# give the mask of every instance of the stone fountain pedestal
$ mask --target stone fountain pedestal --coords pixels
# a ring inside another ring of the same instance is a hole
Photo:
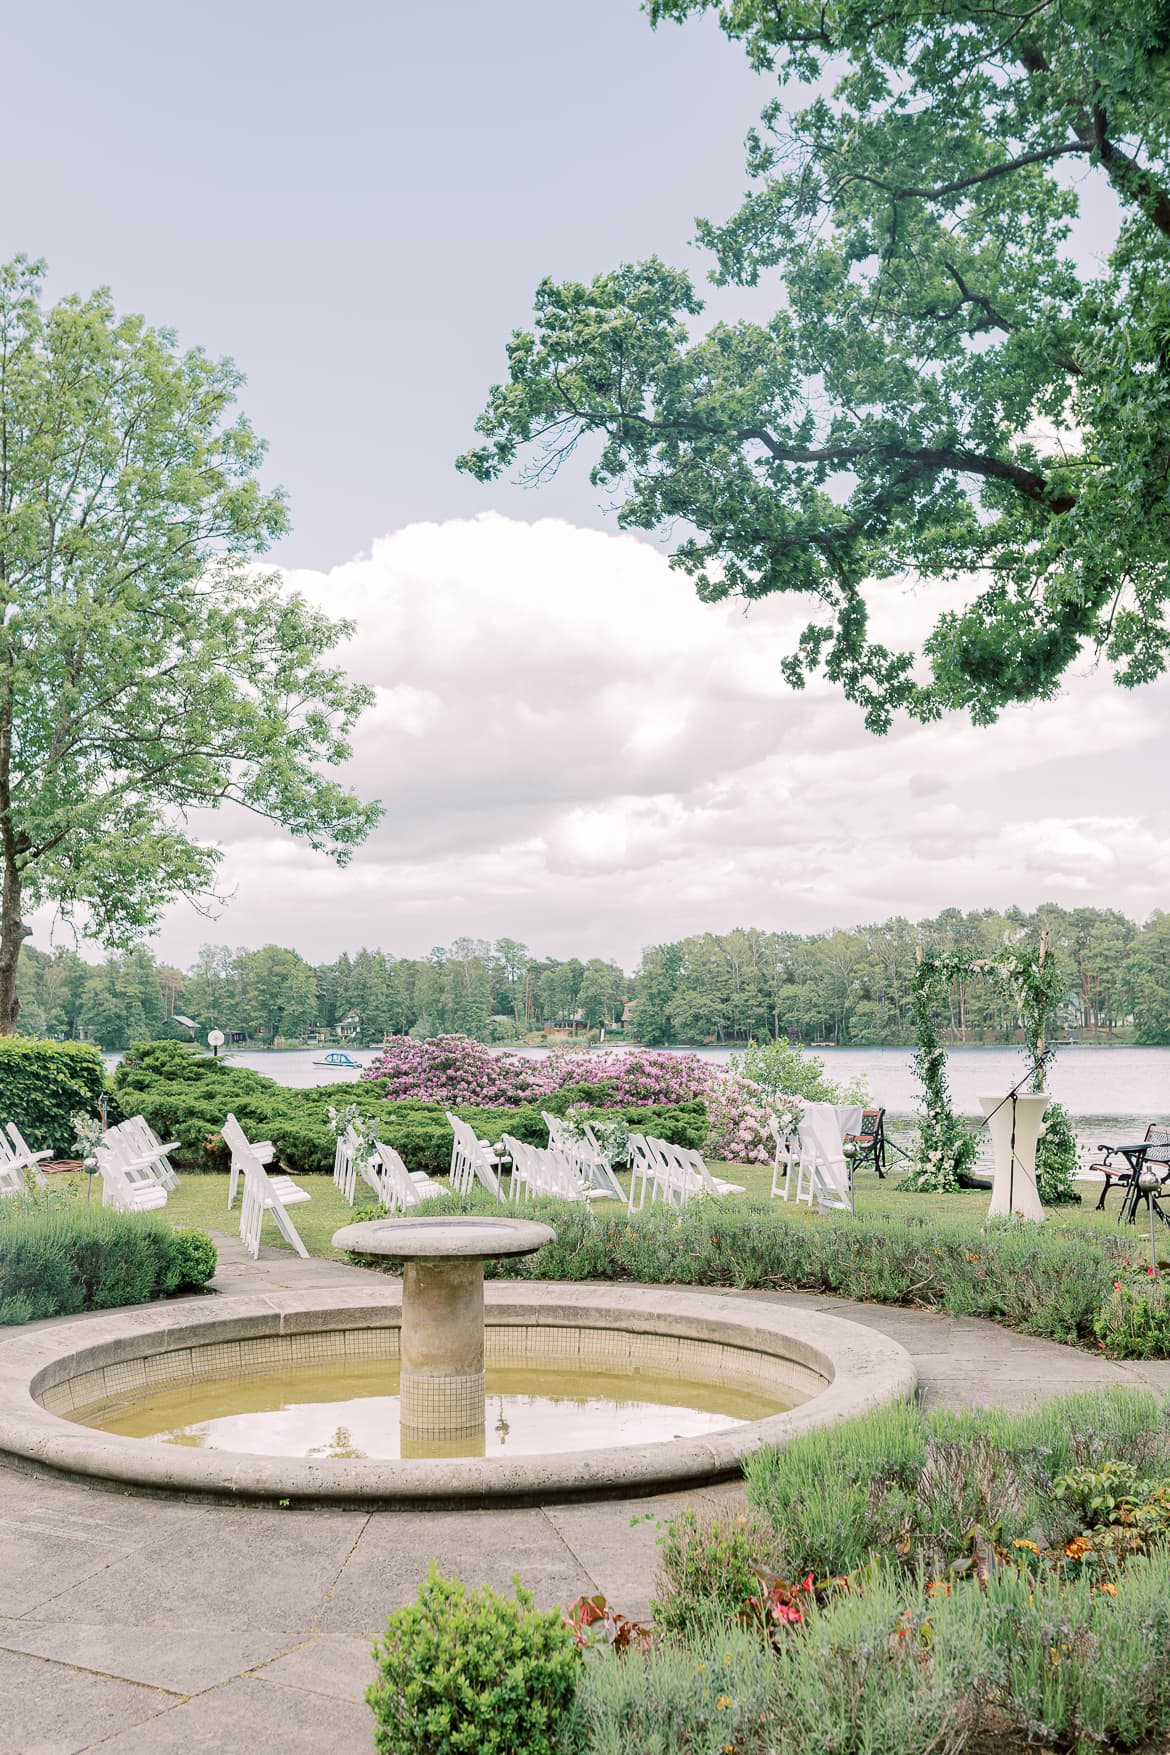
[[[356,1254],[404,1259],[400,1356],[401,1453],[403,1457],[478,1456],[484,1455],[485,1406],[483,1261],[530,1253],[556,1238],[548,1225],[504,1217],[381,1218],[344,1227],[333,1238],[334,1246]]]

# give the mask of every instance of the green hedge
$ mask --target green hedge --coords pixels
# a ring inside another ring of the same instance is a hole
[[[327,1109],[353,1104],[378,1122],[379,1137],[399,1151],[410,1169],[437,1175],[448,1172],[453,1138],[441,1105],[414,1100],[387,1102],[381,1081],[361,1081],[300,1089],[287,1088],[260,1074],[195,1054],[178,1043],[135,1044],[115,1075],[114,1088],[127,1113],[141,1112],[163,1138],[180,1140],[179,1168],[190,1170],[223,1170],[228,1164],[218,1132],[228,1111],[234,1113],[249,1137],[271,1139],[283,1164],[295,1174],[330,1173],[333,1165],[334,1138]],[[628,1108],[621,1112],[631,1127],[688,1146],[700,1146],[706,1131],[706,1114],[702,1102],[671,1106]],[[528,1144],[547,1144],[547,1130],[538,1106],[527,1105],[512,1109],[460,1108],[457,1112],[481,1137],[494,1141],[507,1131]]]
[[[152,1216],[120,1213],[79,1202],[31,1209],[11,1198],[0,1206],[0,1324],[13,1324],[46,1317],[137,1304],[205,1285],[216,1272],[216,1251],[209,1237],[198,1231],[179,1232]]]
[[[33,1150],[50,1150],[62,1158],[74,1155],[74,1130],[70,1116],[79,1111],[95,1116],[106,1088],[104,1067],[98,1050],[91,1045],[73,1042],[55,1042],[10,1036],[0,1037],[0,1125],[14,1121]]]
[[[568,1281],[618,1281],[831,1293],[864,1301],[940,1309],[953,1315],[989,1318],[1015,1330],[1068,1343],[1094,1343],[1094,1317],[1112,1290],[1126,1242],[1047,1225],[1026,1227],[1007,1221],[976,1224],[824,1215],[809,1223],[787,1223],[765,1202],[739,1197],[694,1202],[679,1212],[658,1205],[637,1213],[593,1212],[581,1206],[550,1200],[532,1202],[531,1212],[554,1226],[557,1239],[531,1256],[486,1263],[485,1272],[499,1276]],[[487,1202],[448,1195],[427,1207],[428,1215],[481,1210]]]

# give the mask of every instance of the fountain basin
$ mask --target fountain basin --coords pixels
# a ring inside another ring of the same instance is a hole
[[[646,1493],[734,1477],[752,1450],[914,1393],[916,1374],[905,1348],[865,1327],[817,1312],[712,1292],[638,1287],[494,1282],[485,1289],[488,1353],[549,1361],[569,1372],[584,1359],[593,1369],[601,1357],[615,1370],[707,1370],[808,1397],[797,1408],[697,1437],[537,1455],[404,1460],[332,1457],[281,1457],[194,1449],[100,1431],[75,1423],[95,1407],[138,1390],[279,1368],[290,1362],[392,1355],[401,1335],[401,1287],[388,1280],[366,1289],[277,1292],[191,1301],[64,1320],[13,1337],[0,1346],[0,1454],[8,1461],[126,1490],[252,1501],[392,1507],[520,1504]]]

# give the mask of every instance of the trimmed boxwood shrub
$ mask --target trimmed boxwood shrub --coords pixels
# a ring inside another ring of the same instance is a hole
[[[120,1103],[128,1113],[141,1112],[162,1137],[181,1141],[177,1161],[181,1169],[224,1170],[228,1163],[218,1132],[230,1110],[250,1137],[271,1139],[283,1164],[294,1174],[331,1173],[335,1138],[328,1120],[328,1108],[352,1104],[377,1121],[380,1137],[399,1151],[409,1168],[435,1176],[448,1172],[453,1138],[442,1105],[415,1099],[387,1102],[381,1081],[360,1081],[301,1089],[287,1088],[258,1073],[202,1056],[173,1041],[134,1045],[113,1080]],[[706,1131],[706,1111],[701,1101],[679,1105],[604,1111],[608,1116],[620,1112],[634,1130],[652,1133],[685,1146],[700,1146]],[[457,1112],[481,1137],[494,1141],[506,1132],[532,1145],[547,1144],[547,1129],[538,1106],[526,1105],[511,1109],[459,1108]],[[547,1105],[551,1112],[563,1112],[571,1097],[559,1092]]]
[[[78,1111],[95,1116],[106,1089],[104,1067],[98,1050],[88,1043],[44,1041],[12,1036],[0,1037],[0,1123],[15,1122],[32,1150],[49,1150],[62,1157],[73,1156],[74,1132],[71,1116]]]
[[[137,1304],[206,1285],[216,1271],[216,1250],[210,1238],[198,1231],[180,1232],[150,1215],[124,1214],[78,1202],[30,1209],[13,1199],[0,1204],[0,1325],[53,1316]]]
[[[365,1695],[375,1717],[374,1745],[382,1755],[553,1755],[565,1746],[557,1734],[573,1703],[582,1664],[572,1632],[558,1610],[538,1611],[517,1578],[514,1598],[500,1597],[487,1586],[468,1593],[460,1581],[443,1579],[433,1563],[415,1602],[394,1612],[373,1651],[379,1674]]]

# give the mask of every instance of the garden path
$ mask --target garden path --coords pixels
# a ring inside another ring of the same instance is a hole
[[[183,1503],[100,1491],[0,1466],[0,1755],[197,1755],[202,1750],[224,1755],[370,1755],[373,1728],[362,1694],[370,1675],[369,1642],[390,1609],[412,1599],[432,1559],[467,1582],[507,1590],[517,1570],[543,1606],[600,1590],[629,1614],[646,1616],[656,1562],[656,1522],[695,1502],[737,1503],[736,1486],[642,1500],[490,1512],[303,1512]],[[743,1293],[787,1305],[830,1311],[892,1335],[912,1353],[926,1405],[1019,1404],[1035,1398],[1119,1382],[1170,1391],[1170,1363],[1124,1364],[1006,1332],[984,1321],[799,1295]],[[366,1270],[265,1248],[254,1264],[235,1239],[219,1237],[221,1291],[342,1286]]]

